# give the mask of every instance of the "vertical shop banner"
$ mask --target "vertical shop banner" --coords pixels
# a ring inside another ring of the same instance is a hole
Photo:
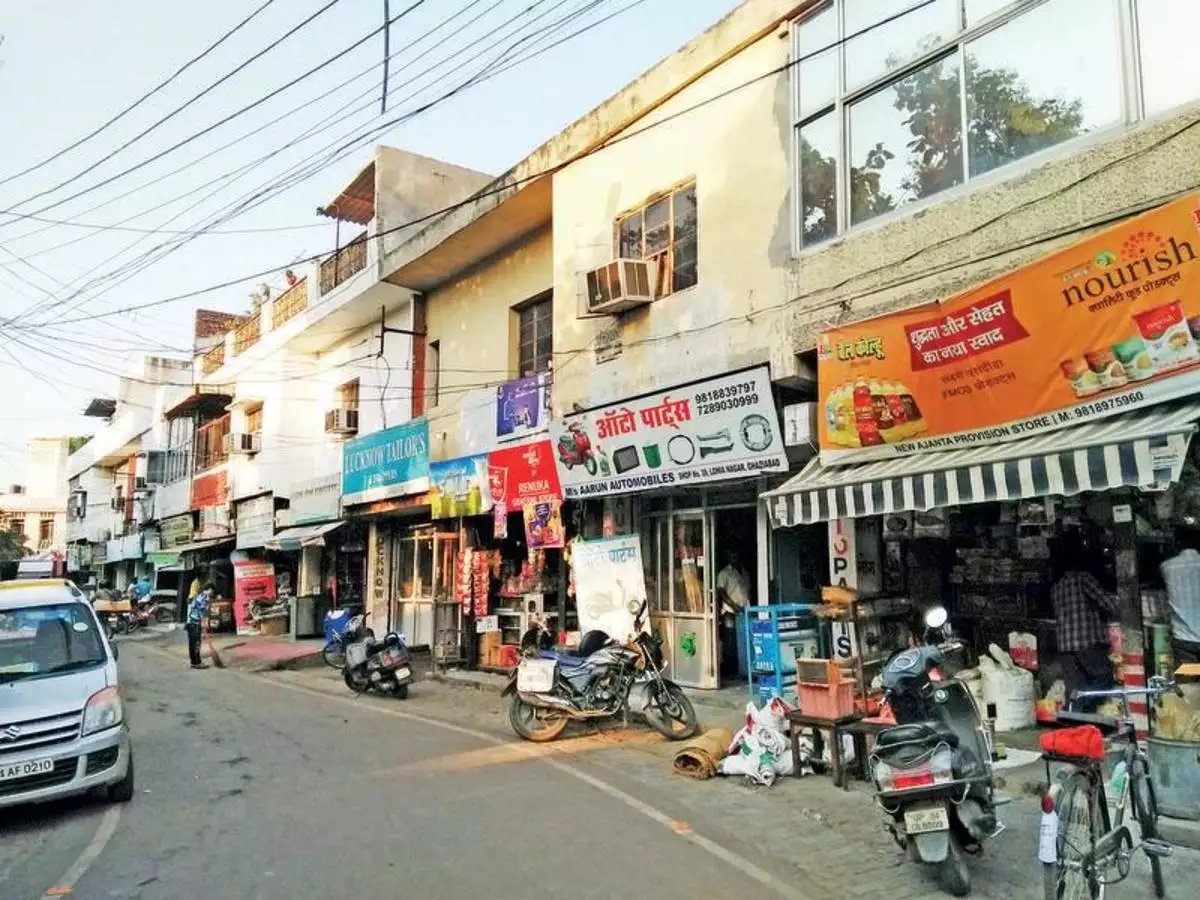
[[[549,419],[550,391],[550,377],[549,372],[522,378],[500,385],[496,390],[496,439],[501,442],[522,438],[545,430]]]
[[[580,634],[599,629],[617,640],[623,640],[633,633],[635,616],[642,603],[647,600],[639,537],[631,535],[591,541],[574,540],[570,551]]]
[[[276,584],[274,568],[272,564],[259,561],[242,561],[233,563],[234,581],[234,620],[240,633],[250,625],[251,619],[249,611],[251,603],[262,600],[274,600],[276,596]]]
[[[488,457],[485,453],[451,460],[431,462],[429,468],[430,489],[429,500],[432,519],[480,515],[492,509],[492,501],[489,479]]]
[[[858,589],[859,581],[856,524],[856,519],[832,519],[828,521],[830,582],[834,585],[854,590]],[[843,661],[853,659],[858,651],[854,624],[847,620],[834,620],[830,622],[833,657]]]
[[[547,502],[525,505],[523,509],[527,546],[529,550],[559,548],[564,546],[564,531],[561,512],[561,501],[553,500]]]
[[[987,444],[1031,436],[1135,408],[1192,395],[1200,384],[1200,196],[1196,192],[943,302],[830,330],[818,339],[819,426],[821,459],[827,463],[848,463],[921,451]]]
[[[395,427],[363,436],[346,443],[343,448],[342,499],[345,504],[368,503],[389,498],[425,493],[429,490],[428,420],[421,418]]]
[[[569,416],[550,425],[565,496],[570,499],[754,476],[762,473],[786,471],[788,464],[766,364],[708,379],[692,382]]]
[[[525,505],[548,502],[562,499],[562,489],[549,440],[541,440],[529,443],[509,446],[491,452],[488,456],[490,491],[493,502],[515,512]]]

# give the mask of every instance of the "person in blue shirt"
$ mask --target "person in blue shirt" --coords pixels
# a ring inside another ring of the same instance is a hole
[[[200,669],[207,668],[206,664],[202,662],[200,651],[202,633],[206,633],[208,628],[208,619],[207,614],[208,608],[215,594],[215,586],[209,582],[192,600],[188,609],[186,625],[190,663],[193,669]]]
[[[135,601],[139,601],[146,597],[150,594],[152,589],[150,579],[148,575],[142,575],[135,584],[132,589],[133,597]]]

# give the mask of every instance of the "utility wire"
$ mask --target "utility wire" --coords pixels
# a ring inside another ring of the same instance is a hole
[[[267,0],[231,28],[222,34],[212,43],[197,55],[191,58],[162,81],[87,134],[36,163],[10,175],[0,179],[0,186],[6,184],[40,169],[67,154],[103,132],[162,90],[194,65],[205,58],[238,32],[274,2],[274,0]]]

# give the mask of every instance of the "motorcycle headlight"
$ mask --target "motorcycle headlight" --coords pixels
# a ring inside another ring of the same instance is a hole
[[[119,692],[116,687],[107,687],[91,696],[85,707],[81,732],[81,737],[117,726],[123,721],[123,708]]]

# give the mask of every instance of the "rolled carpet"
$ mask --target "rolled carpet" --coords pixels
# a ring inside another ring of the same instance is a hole
[[[708,730],[684,746],[674,755],[673,768],[676,773],[689,777],[700,779],[707,779],[715,776],[720,762],[726,755],[733,738],[732,732],[725,728],[714,728]]]

